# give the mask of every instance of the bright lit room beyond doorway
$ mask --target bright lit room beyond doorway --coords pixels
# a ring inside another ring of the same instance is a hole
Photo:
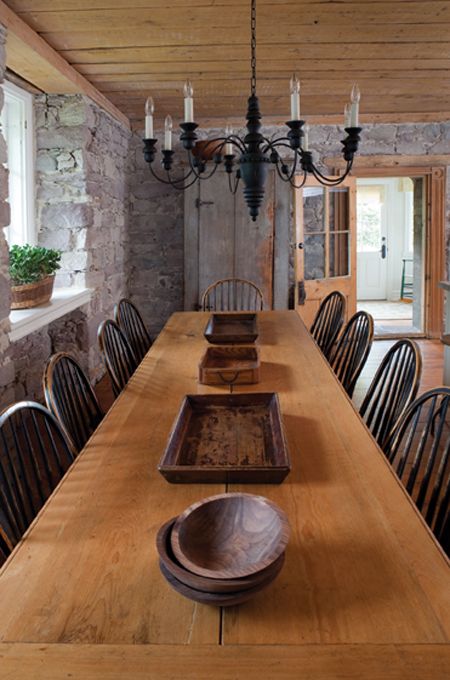
[[[415,336],[423,334],[423,275],[425,218],[424,211],[424,182],[422,177],[379,177],[357,179],[357,291],[358,309],[368,311],[375,320],[375,337]]]

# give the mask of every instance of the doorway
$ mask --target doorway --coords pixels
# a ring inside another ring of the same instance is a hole
[[[368,312],[374,317],[376,337],[419,336],[424,334],[424,267],[426,222],[423,177],[394,177],[357,178],[357,308]]]
[[[382,184],[384,179],[396,179],[399,192],[411,191],[411,182],[405,182],[401,191],[399,180],[406,178],[413,182],[413,245],[408,249],[408,242],[411,238],[411,229],[405,229],[404,241],[398,256],[403,268],[403,260],[413,259],[412,264],[405,261],[405,274],[397,277],[397,290],[400,285],[398,300],[388,298],[388,292],[382,292],[384,299],[359,299],[359,307],[367,307],[376,303],[405,302],[400,307],[409,318],[389,320],[400,322],[401,330],[383,328],[381,314],[376,311],[377,325],[381,330],[377,337],[390,337],[424,335],[429,338],[441,337],[443,327],[443,292],[439,284],[445,277],[445,220],[446,168],[426,165],[412,165],[406,156],[402,166],[402,157],[373,156],[368,158],[352,169],[352,176],[347,178],[342,187],[349,185],[347,218],[339,219],[337,229],[330,217],[334,213],[329,207],[323,210],[323,227],[317,228],[317,219],[311,220],[308,202],[311,198],[307,189],[315,183],[309,179],[303,190],[294,191],[296,236],[295,279],[295,291],[296,309],[309,327],[321,301],[330,290],[339,290],[347,297],[348,315],[352,314],[357,305],[357,249],[356,180],[375,180],[374,184]],[[335,242],[331,235],[335,230],[349,234],[347,240],[348,266],[347,275],[333,270],[334,257],[330,248]],[[318,255],[325,258],[325,269],[311,268],[308,263],[317,260]],[[381,252],[382,244],[386,246],[386,257],[389,250],[388,241],[381,241],[382,232],[380,227],[376,249]],[[409,302],[412,287],[413,303]],[[325,202],[326,207],[329,203],[329,195]],[[392,273],[391,282],[396,279]],[[402,291],[402,277],[405,284]],[[319,237],[325,245],[323,249]]]

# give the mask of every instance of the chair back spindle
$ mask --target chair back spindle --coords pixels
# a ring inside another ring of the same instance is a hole
[[[440,387],[425,392],[408,408],[387,445],[387,456],[398,476],[438,540],[448,552],[450,538],[448,534],[450,527],[449,514],[450,492],[450,388]]]
[[[205,291],[202,298],[202,311],[261,311],[264,306],[264,301],[262,291],[252,282],[246,279],[234,278],[225,278],[217,281],[210,285]]]
[[[57,418],[75,445],[78,452],[82,449],[103,418],[103,414],[94,391],[91,386],[87,377],[80,366],[73,357],[65,353],[57,353],[50,358],[44,372],[44,392],[48,408]]]
[[[346,301],[345,296],[339,291],[333,291],[322,300],[317,313],[310,330],[312,336],[326,358],[328,358],[343,324],[345,319]]]
[[[353,315],[345,327],[330,358],[330,364],[339,380],[349,396],[352,397],[355,385],[368,357],[373,340],[374,328],[373,319],[371,315],[364,311],[360,311]]]
[[[115,320],[125,335],[134,352],[137,361],[140,363],[152,345],[152,342],[140,313],[134,304],[127,299],[123,298],[119,302],[114,309],[114,316]]]
[[[138,363],[133,351],[126,337],[116,322],[109,319],[102,322],[99,327],[98,334],[98,338],[100,350],[104,358],[107,370],[111,380],[114,394],[117,397],[126,385],[131,376],[137,368]]]
[[[360,408],[360,413],[380,447],[384,449],[387,441],[407,408],[416,396],[420,381],[422,366],[420,351],[416,343],[408,339],[397,341],[389,350],[383,359],[373,379]]]
[[[8,541],[2,540],[4,550],[6,545],[14,546],[19,540],[74,460],[75,452],[56,419],[45,407],[34,402],[19,402],[5,409],[0,415],[0,523]]]

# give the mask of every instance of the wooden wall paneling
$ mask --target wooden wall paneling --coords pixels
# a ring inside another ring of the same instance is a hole
[[[46,92],[67,93],[79,92],[88,96],[126,127],[130,126],[128,118],[106,97],[83,76],[79,73],[55,50],[33,30],[4,3],[0,0],[0,21],[8,30],[7,38],[6,63],[10,69],[40,89]]]
[[[446,186],[446,168],[432,168],[427,180],[427,227],[426,242],[428,246],[426,250],[425,283],[425,297],[427,302],[426,319],[426,327],[427,337],[440,338],[443,332],[444,300],[444,292],[439,286],[439,282],[446,279],[445,270],[445,224]]]
[[[273,287],[273,309],[287,309],[289,301],[290,267],[291,253],[294,246],[292,243],[293,233],[292,210],[293,194],[293,190],[289,184],[282,181],[275,174],[275,223],[274,228]]]
[[[268,174],[265,190],[265,200],[260,210],[260,214],[254,223],[250,218],[241,185],[235,196],[234,219],[235,226],[234,239],[234,276],[250,280],[258,286],[263,292],[265,309],[271,309],[273,301],[274,237],[275,207],[275,172],[272,168]]]
[[[200,294],[199,287],[199,211],[197,208],[197,202],[200,196],[200,187],[198,182],[184,192],[184,310],[189,311],[197,309]]]
[[[200,182],[199,202],[197,204],[197,210],[199,214],[199,247],[198,251],[199,291],[199,302],[204,291],[210,284],[220,279],[234,276],[234,198],[228,188],[228,177],[225,172],[218,170],[212,178],[205,182]]]
[[[301,71],[302,80],[302,105],[306,116],[336,116],[341,123],[343,108],[352,83],[358,81],[362,89],[361,120],[408,121],[449,120],[450,3],[444,0],[388,1],[349,0],[331,3],[327,0],[307,2],[259,0],[257,20],[258,56],[258,92],[264,99],[265,121],[271,116],[286,120],[289,76],[295,70]],[[156,120],[162,122],[166,110],[182,117],[182,86],[187,75],[193,80],[196,90],[196,119],[204,125],[206,120],[224,121],[245,108],[249,73],[248,34],[249,5],[236,0],[173,2],[136,0],[130,8],[124,0],[104,0],[100,7],[88,0],[8,0],[0,6],[9,12],[10,22],[26,27],[41,44],[79,69],[98,90],[138,124],[142,124],[145,98],[150,90],[156,102]],[[12,47],[9,67],[43,90],[56,91],[59,76],[38,56],[35,61],[26,54],[29,45],[24,40],[23,51]],[[347,31],[356,21],[358,32]],[[223,87],[231,79],[234,88]]]

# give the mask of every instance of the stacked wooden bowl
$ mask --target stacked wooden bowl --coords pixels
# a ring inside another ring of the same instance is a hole
[[[160,560],[160,569],[167,582],[179,593],[197,602],[222,606],[230,606],[242,603],[269,585],[277,577],[284,563],[285,551],[289,536],[289,524],[284,512],[269,500],[261,496],[242,493],[230,493],[209,497],[191,506],[178,517],[167,522],[160,529],[157,536],[157,548]]]

